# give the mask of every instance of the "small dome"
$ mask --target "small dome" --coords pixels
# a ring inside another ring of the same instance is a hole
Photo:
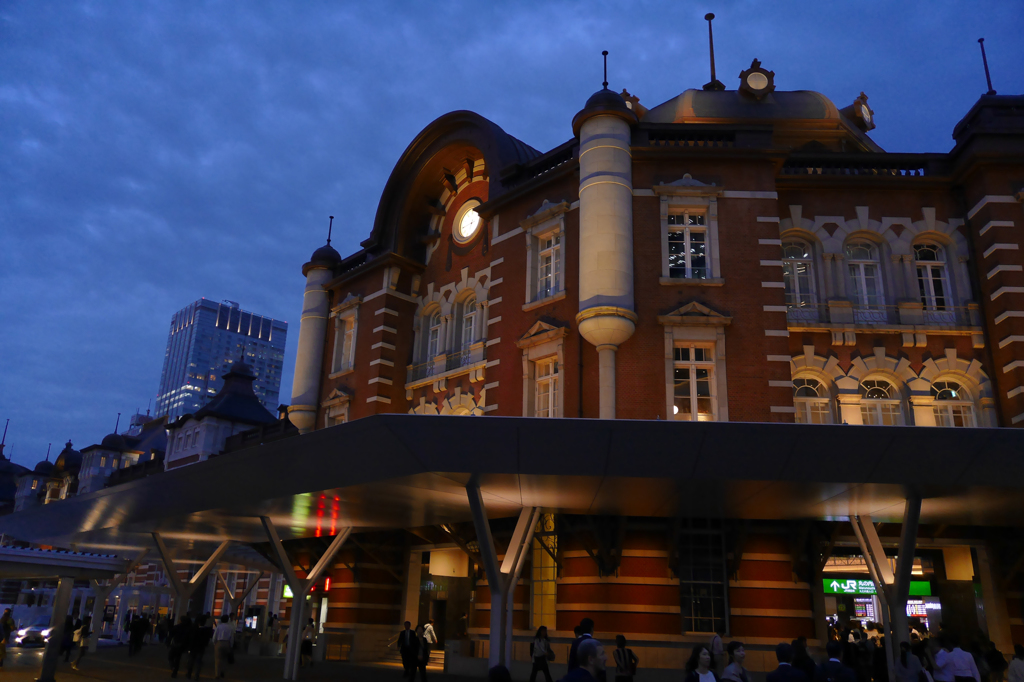
[[[310,259],[310,264],[313,265],[333,266],[341,263],[342,257],[330,244],[326,244],[314,251]]]
[[[50,476],[54,468],[54,463],[45,460],[41,461],[34,467],[33,472],[40,475],[45,476]]]
[[[70,439],[64,449],[57,457],[51,474],[54,476],[62,476],[67,473],[77,473],[81,467],[82,459],[82,454],[78,451],[73,449]],[[124,441],[118,436],[116,437],[121,440],[122,446]],[[110,436],[104,439],[105,443]]]
[[[574,134],[578,136],[581,128],[585,121],[597,115],[614,115],[622,118],[631,124],[638,122],[636,114],[629,107],[621,95],[605,87],[593,94],[588,100],[585,106],[574,118],[572,124]]]
[[[105,449],[121,452],[128,448],[122,436],[115,433],[111,433],[104,437],[100,445]]]

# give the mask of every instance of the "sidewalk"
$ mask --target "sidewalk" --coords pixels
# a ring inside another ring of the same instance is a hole
[[[158,644],[144,646],[142,651],[129,659],[126,646],[102,645],[96,655],[87,654],[77,672],[61,660],[56,677],[57,682],[79,681],[132,682],[170,679],[166,647]],[[402,682],[402,672],[400,667],[392,665],[356,665],[345,663],[325,662],[299,670],[299,680],[313,682]],[[226,679],[249,682],[280,681],[283,677],[283,658],[249,656],[236,651],[236,664],[228,666]],[[11,648],[4,666],[0,670],[0,682],[34,682],[38,674],[42,653],[42,648],[29,649]],[[430,680],[440,682],[468,682],[469,678],[429,672]],[[204,659],[202,679],[213,679],[213,652],[211,648]],[[184,679],[186,659],[183,659],[178,679]]]

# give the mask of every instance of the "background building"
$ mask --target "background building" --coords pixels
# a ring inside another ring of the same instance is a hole
[[[205,299],[201,299],[180,310],[172,318],[156,407],[155,416],[168,416],[170,421],[185,414],[195,412],[208,403],[222,386],[222,376],[242,354],[256,377],[253,387],[262,404],[272,412],[278,405],[284,352],[287,334],[287,323],[242,310],[237,303],[230,301],[218,303]]]

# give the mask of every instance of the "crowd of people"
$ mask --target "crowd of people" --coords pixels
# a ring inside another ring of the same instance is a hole
[[[974,637],[966,650],[961,647],[960,636],[941,627],[937,633],[931,633],[918,621],[912,621],[907,641],[900,641],[893,668],[895,679],[891,679],[883,632],[877,624],[853,622],[843,627],[831,622],[823,660],[816,662],[808,649],[806,637],[778,644],[774,650],[778,666],[767,674],[767,682],[1004,682],[1024,682],[1024,646],[1015,645],[1013,657],[1009,661],[987,637]],[[628,646],[624,636],[619,634],[610,659],[601,642],[593,638],[594,620],[585,617],[575,631],[576,636],[569,650],[566,675],[559,682],[633,682],[640,660]],[[724,631],[719,630],[707,643],[694,646],[684,669],[683,682],[750,682],[743,643],[735,640],[723,645]],[[532,666],[530,682],[542,675],[545,682],[553,682],[548,664],[555,659],[546,627],[540,627],[530,647]],[[511,676],[507,668],[499,664],[489,671],[490,682],[511,682]]]

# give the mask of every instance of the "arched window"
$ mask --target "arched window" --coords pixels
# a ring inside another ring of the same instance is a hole
[[[855,311],[855,317],[864,322],[885,322],[884,305],[885,301],[878,259],[878,249],[870,242],[861,240],[848,243],[845,248],[845,254],[851,286],[850,296],[858,307]]]
[[[973,402],[970,395],[959,383],[952,381],[935,381],[931,387],[931,393],[935,400],[933,408],[936,426],[969,427],[975,426],[973,410]]]
[[[474,296],[469,296],[462,302],[461,331],[461,349],[463,352],[468,351],[470,347],[475,341],[475,323],[477,310],[476,299]]]
[[[426,353],[426,360],[428,362],[438,355],[441,349],[440,342],[441,316],[440,311],[434,311],[429,318]]]
[[[923,242],[914,245],[915,262],[921,300],[924,307],[926,317],[929,321],[953,323],[951,316],[950,288],[947,273],[945,248],[933,242]]]
[[[819,380],[812,378],[798,378],[793,380],[794,394],[794,405],[796,409],[796,422],[807,424],[832,424],[832,416],[827,389]]]
[[[887,380],[875,378],[862,381],[860,387],[862,400],[860,404],[862,423],[866,425],[877,425],[892,426],[903,425],[903,420],[899,390]]]
[[[790,318],[803,319],[817,319],[817,314],[812,262],[812,251],[810,245],[800,239],[782,243],[783,257],[783,267],[786,301]]]

